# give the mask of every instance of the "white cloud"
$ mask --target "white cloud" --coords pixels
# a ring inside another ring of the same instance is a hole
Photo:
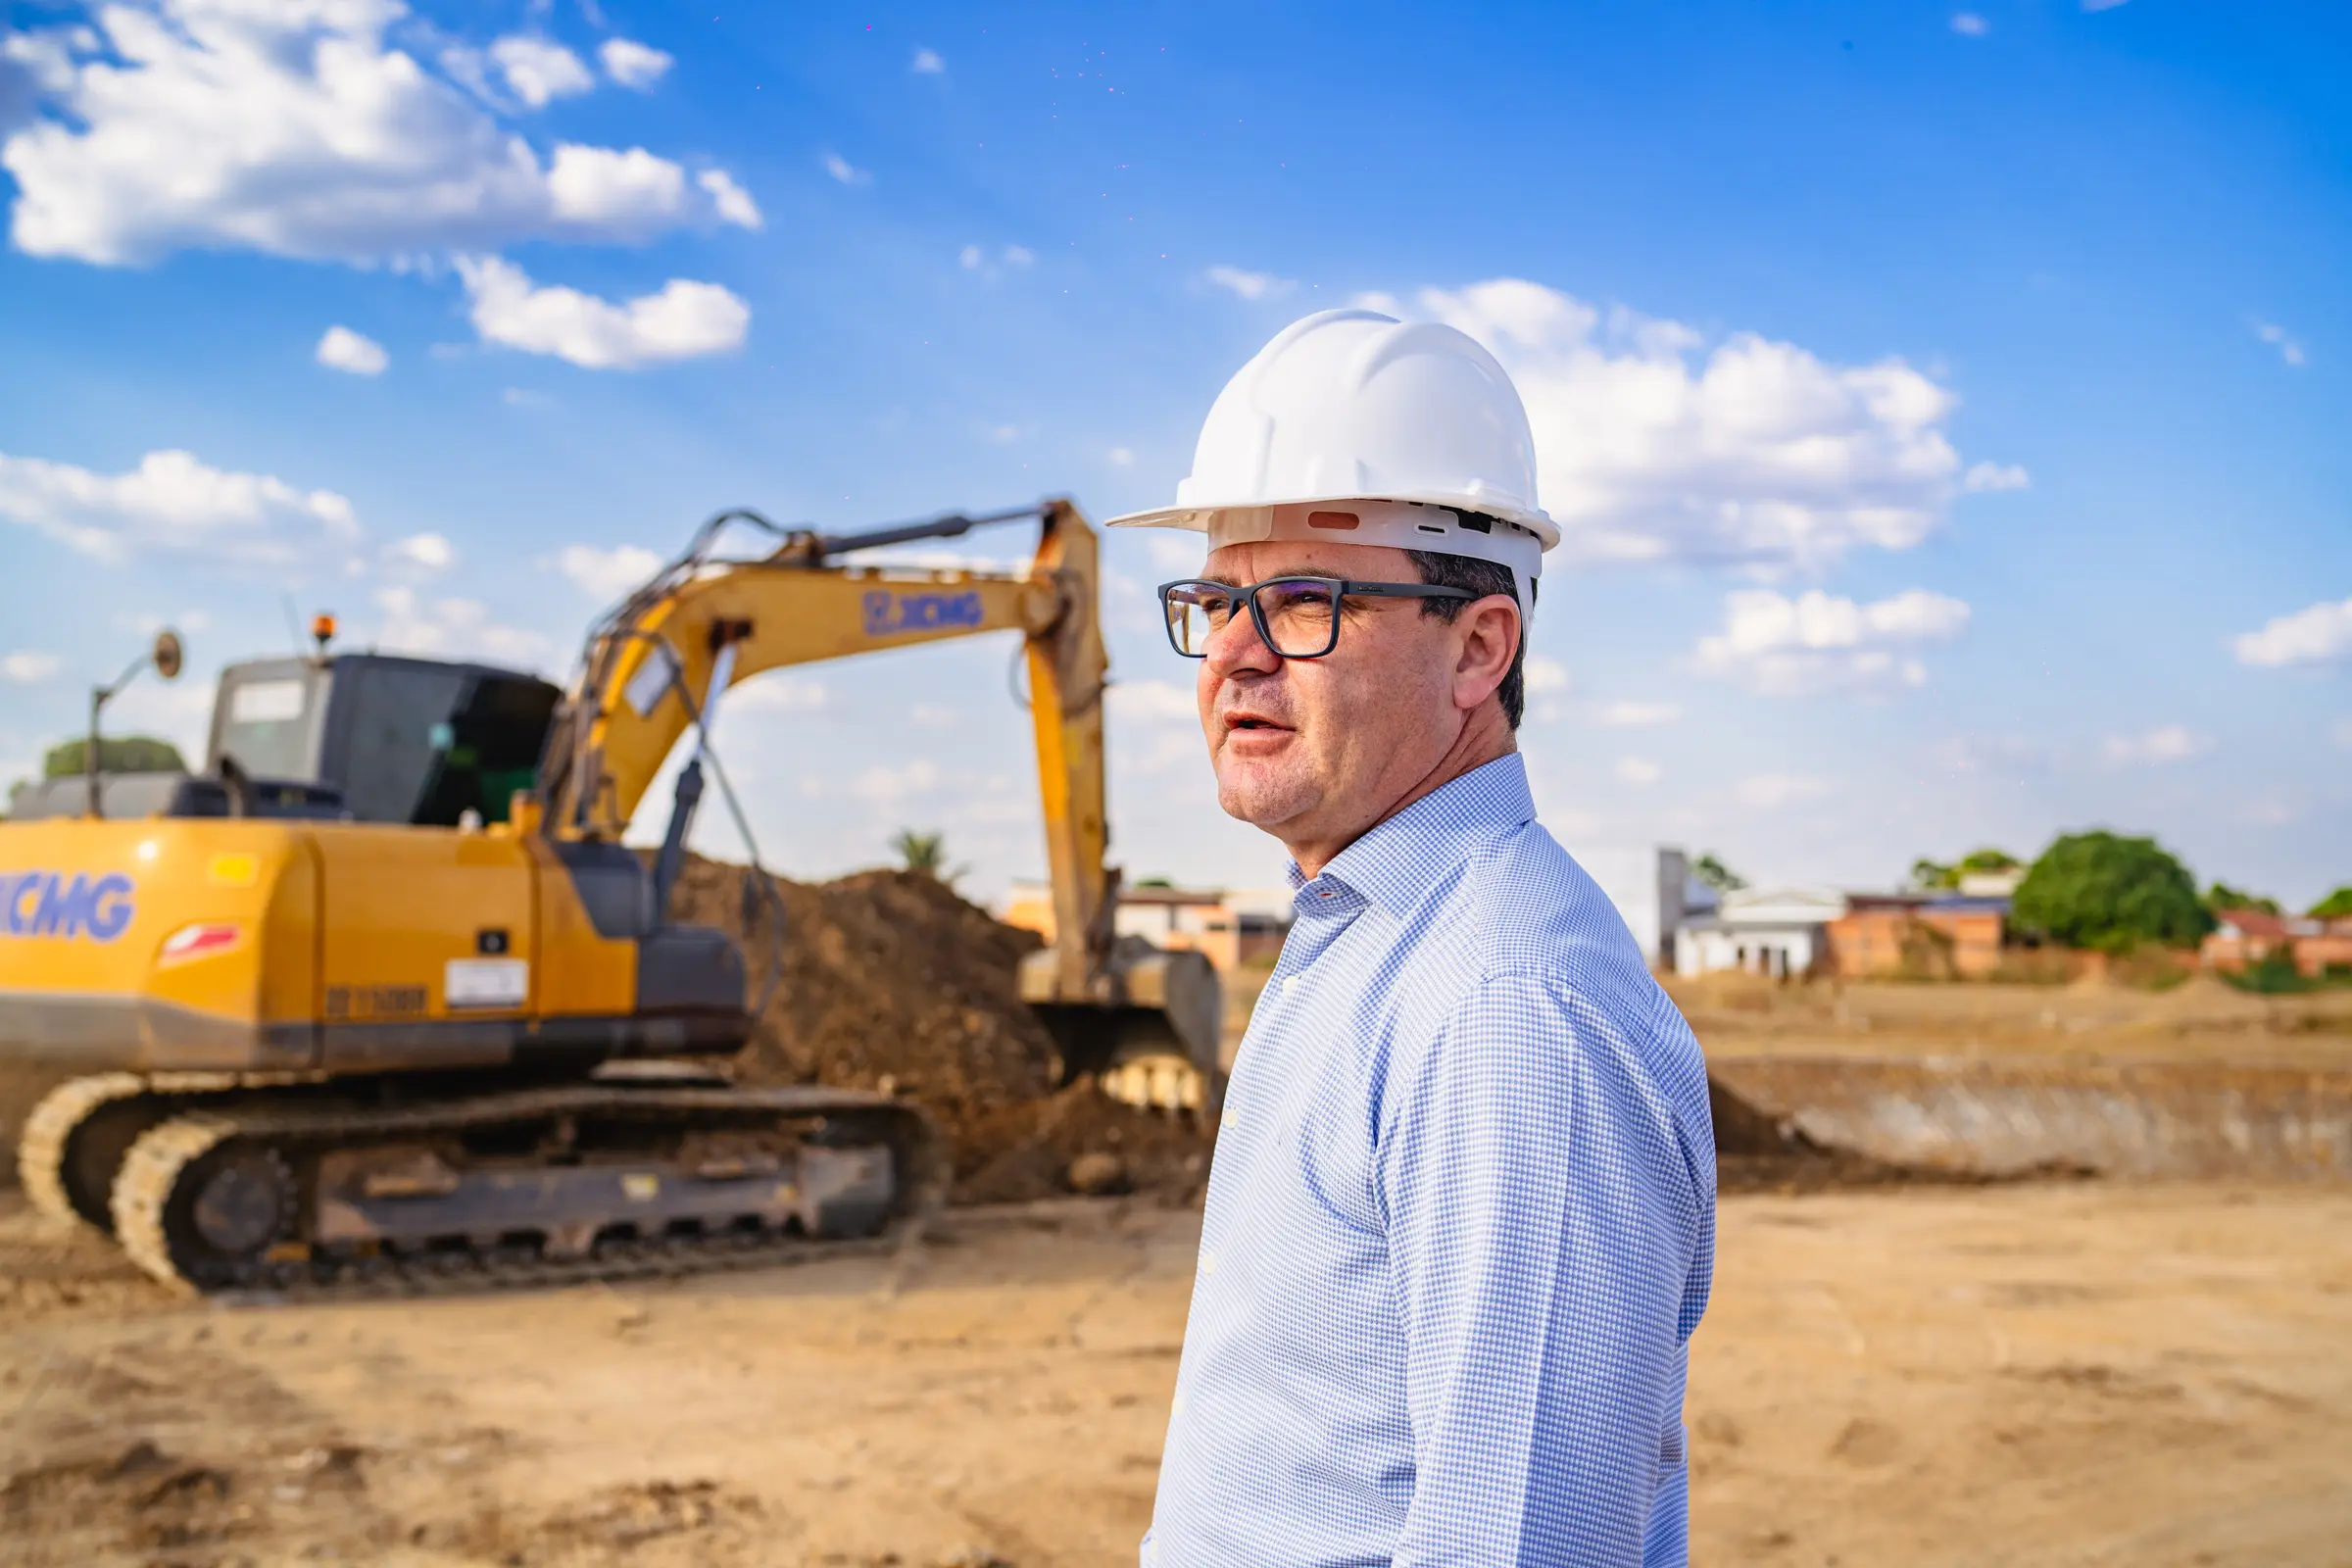
[[[943,58],[936,52],[928,48],[917,48],[908,69],[914,74],[944,74],[946,68]]]
[[[1966,36],[1981,37],[1989,33],[1989,24],[1984,17],[1974,13],[1963,12],[1954,14],[1949,21],[1953,31]]]
[[[828,174],[840,183],[852,186],[860,186],[871,182],[871,172],[857,169],[836,152],[827,151],[821,155],[820,163]]]
[[[388,367],[388,356],[381,344],[337,323],[329,327],[317,345],[314,358],[320,366],[363,376],[375,376]]]
[[[1829,786],[1822,780],[1803,776],[1784,774],[1759,774],[1742,779],[1734,786],[1734,797],[1740,806],[1753,809],[1769,810],[1820,797],[1829,793]]]
[[[993,443],[1003,445],[1011,444],[1021,439],[1025,433],[1022,427],[1014,424],[1004,423],[990,427],[986,432],[987,438]]]
[[[630,39],[614,37],[606,40],[599,48],[599,58],[609,77],[622,86],[641,91],[650,90],[669,71],[674,58],[666,52]]]
[[[0,677],[17,684],[36,684],[48,681],[63,668],[63,659],[52,653],[19,650],[0,658]]]
[[[2046,772],[2059,766],[2063,759],[2053,747],[2021,734],[1958,735],[1937,743],[1932,752],[1938,763],[1954,771],[2014,773]]]
[[[1106,701],[1113,715],[1143,724],[1173,724],[1198,729],[1200,722],[1198,700],[1195,692],[1166,681],[1115,681],[1108,689]]]
[[[1659,726],[1679,721],[1684,711],[1677,704],[1619,700],[1594,706],[1591,713],[1592,722],[1603,727],[1620,728],[1642,728]]]
[[[351,501],[329,490],[301,491],[273,476],[215,469],[184,450],[152,451],[129,472],[108,475],[66,464],[0,454],[0,516],[28,526],[80,552],[110,562],[148,552],[201,556],[247,564],[291,565],[320,546],[357,540],[360,530]]]
[[[497,39],[488,51],[514,94],[530,108],[537,109],[558,98],[587,93],[595,87],[594,77],[582,61],[567,48],[547,38],[530,35],[511,35]]]
[[[2191,731],[2184,725],[2171,724],[2154,728],[2142,734],[2130,736],[2117,735],[2108,737],[2102,747],[2102,758],[2111,765],[2160,765],[2191,760],[2213,750],[2212,738]]]
[[[2235,813],[2239,820],[2263,826],[2275,827],[2291,825],[2303,820],[2307,812],[2300,807],[2276,795],[2268,795],[2249,802]]]
[[[1963,475],[1963,488],[1970,492],[2003,491],[2028,488],[2031,478],[2023,466],[1995,464],[1987,461],[1972,465]]]
[[[433,573],[447,569],[457,559],[453,544],[444,536],[435,532],[422,532],[397,541],[385,548],[385,557],[390,564],[424,573]]]
[[[1203,564],[1206,549],[1205,535],[1184,530],[1153,530],[1146,532],[1145,546],[1154,567],[1172,575],[1200,572]]]
[[[1563,527],[1569,562],[1726,562],[1767,571],[1820,567],[1858,548],[1910,549],[1938,526],[1959,484],[1961,462],[1941,428],[1958,401],[1953,394],[1897,358],[1860,366],[1830,363],[1797,346],[1742,331],[1705,350],[1705,338],[1687,326],[1617,308],[1607,313],[1534,282],[1505,279],[1418,295],[1420,311],[1478,337],[1509,370],[1526,404],[1537,448],[1541,501]]]
[[[386,651],[444,658],[476,657],[520,665],[536,665],[553,649],[550,639],[540,633],[496,622],[479,602],[456,598],[425,601],[411,587],[387,587],[373,596],[380,617],[372,641]]]
[[[772,712],[809,712],[826,709],[830,694],[821,682],[810,677],[771,670],[750,678],[724,695],[720,705],[722,714],[737,710]]]
[[[869,767],[858,775],[853,789],[856,796],[876,804],[898,804],[914,797],[931,794],[957,782],[929,760],[920,759],[899,766],[877,765]]]
[[[711,198],[718,220],[756,231],[764,226],[761,214],[751,196],[723,171],[708,170],[697,175],[697,182]]]
[[[2126,4],[2128,0],[2081,0],[2081,9],[2088,14],[2116,8]]]
[[[958,263],[963,270],[976,272],[993,281],[1006,269],[1026,269],[1036,262],[1036,253],[1023,245],[1007,245],[1002,248],[996,263],[991,263],[985,250],[979,244],[967,244],[958,251]]]
[[[625,545],[608,549],[589,545],[570,545],[560,551],[554,562],[559,571],[599,604],[613,604],[651,578],[664,564],[662,558],[647,548]]]
[[[1534,654],[1526,660],[1524,671],[1525,690],[1530,695],[1546,695],[1563,693],[1571,689],[1572,679],[1568,668],[1555,659]]]
[[[559,358],[587,368],[623,368],[733,351],[745,342],[751,312],[741,299],[718,284],[671,278],[660,292],[618,304],[564,287],[535,287],[519,268],[495,257],[460,257],[457,264],[471,298],[471,319],[484,341]]]
[[[1662,775],[1662,768],[1653,761],[1631,756],[1627,756],[1619,760],[1615,767],[1616,776],[1622,781],[1637,786],[1645,786],[1655,783]]]
[[[1123,467],[1132,466],[1134,459],[1133,450],[1123,447],[1112,447],[1106,454],[1106,461],[1113,466]]]
[[[1813,589],[1794,599],[1770,590],[1740,590],[1726,596],[1724,630],[1701,639],[1694,660],[1699,673],[1731,678],[1762,695],[1792,696],[1838,688],[1884,689],[1924,685],[1927,670],[1907,650],[1956,638],[1968,625],[1971,608],[1957,599],[1915,589],[1867,605]]]
[[[1253,271],[1223,265],[1210,267],[1204,274],[1209,282],[1229,290],[1242,299],[1254,302],[1286,293],[1296,286],[1295,282],[1267,272]]]
[[[2319,602],[2302,611],[2274,618],[2257,631],[2241,634],[2232,641],[2236,658],[2243,664],[2272,667],[2320,662],[2352,657],[2352,597],[2339,602]]]
[[[748,228],[759,229],[761,220],[750,197],[721,171],[707,171],[691,183],[703,196],[691,196],[683,169],[639,147],[623,151],[573,144],[559,145],[547,180],[556,218],[571,227],[612,238],[645,237],[675,224],[683,215],[696,214]]]
[[[15,35],[10,50],[43,60],[33,78],[41,113],[0,142],[0,163],[18,183],[10,233],[20,251],[108,265],[141,264],[188,247],[364,262],[533,239],[635,240],[679,225],[729,219],[671,163],[647,152],[560,144],[549,162],[479,95],[479,57],[448,49],[434,67],[386,42],[387,31],[412,26],[399,0],[148,0],[99,7],[95,25]],[[543,40],[504,39],[496,46],[519,94],[571,90],[586,68]]]
[[[2282,327],[2274,323],[2258,321],[2253,324],[2256,334],[2260,340],[2278,349],[2283,362],[2290,367],[2303,367],[2306,363],[2306,353],[2301,344],[2288,335]]]

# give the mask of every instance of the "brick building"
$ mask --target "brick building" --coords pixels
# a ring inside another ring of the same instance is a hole
[[[2352,968],[2352,919],[2322,920],[2251,909],[2218,910],[2218,926],[2202,943],[2201,956],[2207,967],[2233,972],[2241,971],[2281,951],[2290,956],[2298,972],[2308,977],[2318,977],[2332,968]]]
[[[1854,895],[1847,898],[1845,911],[1827,926],[1827,970],[1842,978],[1897,977],[1984,979],[1994,973],[2000,965],[2010,901],[2006,897],[1958,894]]]
[[[1201,952],[1222,974],[1250,963],[1269,962],[1279,952],[1289,927],[1289,890],[1256,894],[1149,886],[1121,886],[1113,921],[1117,935],[1141,937],[1165,950]],[[1049,886],[1016,882],[1001,917],[1008,924],[1035,930],[1051,942],[1055,921]]]

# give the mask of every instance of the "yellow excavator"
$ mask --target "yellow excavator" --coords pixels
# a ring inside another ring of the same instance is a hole
[[[1060,1047],[1065,1079],[1092,1072],[1129,1098],[1200,1110],[1213,1101],[1220,997],[1207,960],[1114,937],[1117,873],[1107,867],[1097,534],[1070,502],[977,516],[956,515],[849,535],[783,529],[749,512],[713,516],[681,555],[593,626],[570,689],[484,665],[329,652],[246,662],[223,671],[201,773],[73,777],[20,790],[0,833],[0,1052],[63,1061],[78,1071],[36,1105],[18,1140],[22,1184],[37,1207],[106,1229],[147,1273],[189,1290],[243,1293],[542,1282],[739,1264],[888,1242],[944,1194],[941,1156],[920,1111],[892,1096],[810,1086],[746,1089],[690,1060],[743,1045],[781,967],[749,999],[746,955],[729,935],[666,918],[708,774],[743,817],[710,750],[710,722],[728,689],[771,668],[1000,630],[1024,636],[1057,938],[1025,963],[1018,982]],[[842,558],[1025,517],[1040,525],[1035,558],[1021,574],[859,564]],[[662,845],[650,860],[620,841],[643,796],[681,740],[689,744]],[[720,556],[721,536],[745,526],[770,535],[764,555]],[[745,880],[746,930],[760,902],[781,909],[757,858]]]

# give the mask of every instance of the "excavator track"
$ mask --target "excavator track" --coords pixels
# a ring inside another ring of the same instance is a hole
[[[908,1242],[945,1195],[934,1138],[919,1111],[885,1097],[822,1089],[641,1088],[583,1083],[390,1105],[310,1099],[209,1097],[147,1128],[124,1156],[111,1196],[114,1230],[127,1256],[149,1275],[181,1292],[244,1299],[431,1295],[700,1273],[888,1250]],[[629,1134],[640,1147],[558,1149],[553,1154],[499,1147],[523,1132],[593,1127]],[[459,1146],[495,1151],[470,1161]]]
[[[102,1120],[122,1115],[151,1091],[146,1080],[135,1074],[116,1072],[74,1078],[55,1087],[37,1102],[19,1133],[18,1169],[21,1186],[36,1212],[57,1220],[108,1228],[107,1193],[112,1181],[114,1160],[102,1160],[100,1171],[86,1169],[92,1163],[81,1147]]]

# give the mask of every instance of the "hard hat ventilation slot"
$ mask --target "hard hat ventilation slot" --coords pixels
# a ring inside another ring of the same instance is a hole
[[[1340,531],[1350,531],[1359,528],[1359,518],[1355,514],[1332,511],[1317,511],[1309,514],[1306,524],[1311,528]]]
[[[1421,531],[1442,536],[1448,532],[1446,528],[1439,525],[1427,523],[1417,523],[1416,528]]]

